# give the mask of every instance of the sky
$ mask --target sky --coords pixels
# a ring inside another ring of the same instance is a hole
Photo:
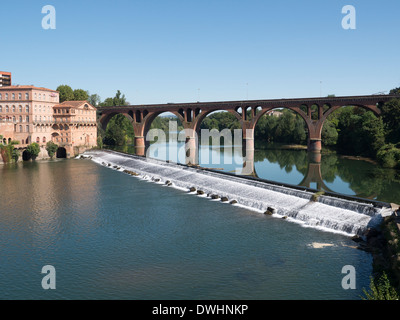
[[[63,84],[98,94],[103,100],[120,90],[131,104],[143,104],[179,102],[244,100],[317,97],[332,94],[339,96],[376,94],[400,86],[400,42],[398,37],[400,29],[400,0],[274,0],[132,0],[96,1],[16,0],[10,1],[0,0],[2,27],[0,31],[0,70],[12,72],[13,84],[32,85],[54,89]],[[44,29],[41,24],[49,12],[41,13],[45,4],[55,7],[55,29]],[[342,20],[348,16],[341,8],[351,4],[355,10],[355,29],[343,29]]]

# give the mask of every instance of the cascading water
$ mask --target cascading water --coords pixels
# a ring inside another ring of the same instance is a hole
[[[383,216],[391,213],[388,208],[381,206],[328,196],[322,195],[318,197],[317,201],[312,201],[313,193],[307,190],[301,190],[232,175],[169,163],[157,160],[133,156],[110,151],[95,151],[86,151],[83,157],[89,157],[95,162],[122,171],[134,171],[139,178],[162,183],[167,183],[172,186],[187,191],[193,187],[197,190],[201,190],[203,195],[216,195],[220,197],[226,197],[229,201],[234,200],[236,204],[262,213],[274,207],[274,216],[287,218],[292,221],[301,223],[306,226],[353,235],[362,235],[367,228],[377,226]]]

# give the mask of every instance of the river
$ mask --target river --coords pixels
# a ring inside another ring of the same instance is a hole
[[[372,267],[371,254],[354,248],[355,244],[348,236],[317,230],[255,212],[242,207],[226,204],[139,179],[87,160],[68,159],[64,160],[25,162],[1,166],[0,254],[2,271],[0,275],[0,299],[359,299],[363,288],[368,288]],[[255,162],[257,173],[270,172],[262,165],[266,160],[271,166],[301,180],[299,163],[281,163],[261,157]],[[53,265],[56,271],[56,290],[44,290],[41,285],[42,277],[41,270],[44,265]],[[356,274],[356,290],[342,288],[342,268],[347,265],[355,266]]]

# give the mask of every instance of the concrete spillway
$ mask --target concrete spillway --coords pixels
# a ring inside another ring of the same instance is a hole
[[[197,189],[192,193],[197,195],[197,191],[201,190],[202,196],[218,195],[220,199],[225,196],[229,201],[235,200],[236,204],[261,213],[273,208],[273,217],[284,217],[291,221],[297,222],[307,226],[334,232],[338,232],[350,235],[362,235],[369,227],[377,227],[383,216],[391,214],[391,209],[383,205],[324,195],[320,195],[316,200],[312,191],[304,189],[298,189],[254,179],[248,179],[230,174],[180,165],[167,162],[109,151],[92,150],[84,153],[81,157],[90,157],[92,161],[118,171],[133,172],[139,178],[174,187],[188,192],[190,188]]]

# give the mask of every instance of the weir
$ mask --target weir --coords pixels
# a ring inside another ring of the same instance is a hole
[[[171,163],[158,160],[120,153],[108,150],[92,150],[84,153],[82,157],[89,157],[96,163],[121,171],[129,170],[135,172],[139,178],[165,185],[169,185],[184,191],[188,192],[190,188],[195,188],[194,195],[200,190],[203,197],[208,196],[210,200],[212,195],[218,195],[220,200],[224,196],[227,204],[234,199],[236,204],[258,212],[263,213],[272,208],[275,217],[283,217],[306,226],[333,232],[338,232],[348,235],[362,235],[369,228],[377,228],[383,216],[393,214],[389,204],[374,201],[353,199],[351,197],[341,198],[328,193],[315,198],[315,190],[303,187],[295,187],[270,182],[252,177],[245,177],[232,174]]]

